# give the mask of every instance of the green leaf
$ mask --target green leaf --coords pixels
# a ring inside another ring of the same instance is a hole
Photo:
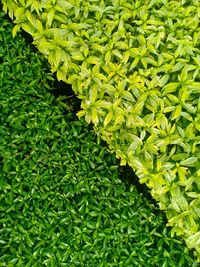
[[[180,164],[180,165],[187,166],[194,166],[194,165],[198,160],[198,158],[193,156],[194,157],[190,157],[185,160],[181,161]]]
[[[180,70],[184,65],[183,63],[179,62],[173,66],[172,71],[172,72],[176,72]]]
[[[95,102],[97,99],[98,93],[97,86],[95,83],[92,87],[91,85],[90,94],[90,101],[91,103],[95,103]]]
[[[164,94],[165,95],[169,93],[176,92],[177,88],[179,87],[179,83],[175,82],[171,83],[170,83],[164,86],[162,90]]]
[[[165,85],[168,81],[169,80],[169,76],[170,75],[166,74],[160,79],[160,85],[161,87],[165,86]]]
[[[84,57],[82,53],[78,52],[74,52],[72,53],[71,54],[71,58],[77,61],[83,61],[84,59]]]
[[[94,106],[94,109],[93,107],[91,113],[92,115],[91,119],[95,126],[96,125],[97,125],[99,121],[97,111],[97,110]]]
[[[104,123],[104,127],[105,127],[109,124],[113,117],[113,112],[111,111],[109,112],[108,113],[105,118]]]
[[[181,116],[182,106],[183,105],[177,105],[175,109],[172,114],[171,119],[173,120],[179,118]]]
[[[15,25],[12,31],[13,38],[14,37],[15,37],[18,31],[19,33],[21,26],[19,25]]]
[[[54,8],[53,8],[49,10],[47,16],[47,27],[51,27],[52,23],[54,18],[55,12]]]

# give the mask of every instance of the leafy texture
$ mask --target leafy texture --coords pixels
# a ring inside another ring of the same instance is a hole
[[[13,31],[14,36],[21,27],[33,36],[35,45],[47,57],[53,72],[57,72],[58,79],[71,83],[75,92],[82,101],[82,109],[79,113],[79,117],[84,116],[88,123],[93,122],[97,133],[109,144],[111,151],[115,151],[117,157],[121,159],[121,164],[128,164],[136,171],[141,183],[146,183],[151,190],[152,196],[159,202],[160,208],[166,211],[168,219],[168,225],[172,226],[172,233],[184,236],[188,247],[195,248],[200,260],[200,185],[199,181],[200,175],[200,88],[200,33],[199,28],[200,4],[199,0],[177,1],[155,0],[133,1],[125,0],[101,1],[97,0],[89,1],[60,0],[38,1],[34,0],[24,1],[3,0],[4,8],[14,20],[16,25]]]
[[[1,31],[0,38],[1,60],[0,71],[1,75],[0,94],[0,239],[0,267],[44,266],[145,266],[190,266],[194,261],[180,240],[170,237],[170,233],[165,226],[163,215],[157,215],[158,209],[137,192],[133,185],[128,190],[120,180],[116,158],[97,142],[94,133],[83,120],[77,121],[69,111],[67,103],[54,98],[49,90],[54,88],[54,81],[46,66],[47,64],[43,57],[33,52],[31,47],[25,43],[24,39],[19,35],[14,41],[11,35],[12,25],[4,18],[4,14],[0,11],[0,19]]]

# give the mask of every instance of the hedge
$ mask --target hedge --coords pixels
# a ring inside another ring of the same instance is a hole
[[[200,138],[199,132],[200,128],[200,76],[199,72],[200,60],[199,46],[200,42],[199,17],[200,4],[198,0],[178,1],[168,0],[138,0],[133,2],[128,0],[98,1],[75,1],[71,0],[43,1],[3,0],[4,9],[13,18],[16,25],[13,31],[13,36],[21,28],[31,34],[38,49],[47,57],[53,72],[57,72],[58,79],[71,83],[76,94],[82,101],[82,109],[77,115],[84,116],[88,123],[93,122],[96,132],[109,143],[110,150],[115,152],[122,164],[128,163],[138,175],[141,183],[145,183],[151,190],[152,196],[158,201],[160,208],[166,211],[168,221],[168,225],[172,226],[172,234],[182,235],[189,248],[195,248],[197,256],[200,260],[200,186],[199,182],[200,172],[200,154],[199,150]]]
[[[196,266],[192,256],[182,243],[181,239],[171,238],[169,229],[165,227],[165,217],[159,213],[153,202],[149,200],[143,195],[138,193],[134,185],[127,186],[123,183],[119,173],[116,159],[98,142],[92,129],[83,120],[77,121],[73,114],[67,100],[60,97],[55,98],[52,93],[56,89],[57,83],[49,72],[46,60],[26,42],[20,34],[14,41],[11,35],[12,26],[3,12],[0,12],[0,59],[1,63],[0,68],[1,77],[0,84],[0,230],[0,266],[14,267],[66,266],[178,266]]]

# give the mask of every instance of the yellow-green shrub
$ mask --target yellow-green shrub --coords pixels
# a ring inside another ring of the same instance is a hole
[[[168,225],[173,226],[173,233],[184,236],[185,241],[190,248],[195,248],[200,259],[200,229],[199,225],[200,217],[200,152],[199,148],[200,140],[200,32],[198,27],[200,16],[200,4],[198,0],[182,1],[153,0],[133,1],[121,0],[105,1],[55,0],[43,1],[3,0],[4,8],[15,21],[16,25],[13,31],[14,36],[20,27],[31,34],[37,47],[48,59],[53,72],[57,72],[57,78],[72,84],[73,89],[82,102],[82,110],[78,113],[79,117],[84,116],[88,123],[93,122],[97,133],[108,142],[110,148],[121,160],[122,165],[127,163],[136,171],[141,183],[146,183],[151,190],[152,196],[159,202],[160,208],[165,210],[169,220]]]

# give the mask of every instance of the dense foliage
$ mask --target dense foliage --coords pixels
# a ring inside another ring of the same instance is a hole
[[[35,53],[20,35],[13,40],[11,36],[12,26],[0,11],[0,75],[0,179],[0,266],[4,267],[77,266],[163,266],[196,266],[185,247],[180,240],[170,237],[170,233],[164,222],[164,216],[156,215],[158,210],[132,186],[127,189],[120,179],[115,157],[97,142],[94,132],[82,121],[77,121],[71,113],[66,102],[55,98],[49,90],[54,88],[55,84],[42,56]]]
[[[168,224],[173,227],[173,234],[184,235],[187,245],[194,248],[200,254],[200,230],[199,226],[200,216],[200,133],[200,52],[199,48],[200,42],[199,20],[200,16],[200,0],[138,0],[134,1],[126,0],[94,0],[90,1],[58,0],[39,1],[35,0],[3,0],[5,11],[9,10],[10,16],[15,19],[16,26],[13,31],[14,36],[20,27],[32,35],[35,43],[40,51],[45,54],[52,67],[52,71],[56,71],[58,78],[71,83],[75,92],[82,101],[82,109],[78,116],[85,116],[87,122],[93,122],[96,127],[96,132],[105,140],[120,159],[122,164],[128,163],[136,172],[140,179],[140,183],[146,183],[151,190],[153,197],[160,203],[160,208],[166,210],[168,219]]]

